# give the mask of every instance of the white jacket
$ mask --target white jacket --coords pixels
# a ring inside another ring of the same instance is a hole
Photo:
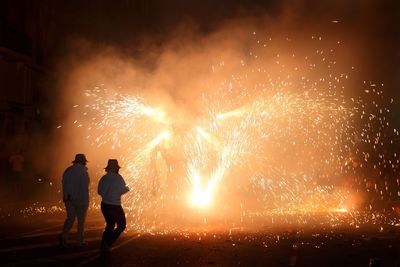
[[[64,200],[69,200],[74,201],[78,203],[88,205],[89,203],[89,177],[86,166],[78,163],[74,163],[74,164],[67,168],[64,173],[62,180],[63,192],[63,196]]]
[[[102,202],[106,204],[115,205],[121,205],[121,196],[129,191],[129,188],[127,187],[125,182],[123,178],[120,174],[111,172],[109,172],[101,178],[98,185],[98,194],[102,196]]]

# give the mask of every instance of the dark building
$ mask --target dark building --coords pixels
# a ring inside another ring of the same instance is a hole
[[[0,153],[2,176],[4,177],[8,162],[8,157],[13,153],[19,150],[24,150],[29,146],[28,141],[32,131],[40,121],[39,96],[40,86],[40,82],[46,71],[41,65],[40,57],[42,49],[40,41],[39,26],[40,19],[37,6],[35,5],[36,1],[1,1],[0,6],[0,117]]]
[[[139,14],[148,14],[148,6],[144,0],[124,1],[115,4],[111,1],[99,1],[95,3],[88,1],[57,2],[46,0],[6,0],[0,2],[0,159],[0,178],[5,178],[8,165],[8,159],[10,155],[22,149],[27,154],[35,149],[35,136],[46,136],[51,128],[51,108],[53,104],[50,100],[52,94],[56,94],[55,86],[51,82],[57,63],[57,59],[64,55],[67,41],[69,36],[82,35],[97,42],[120,27],[114,27],[116,22],[110,26],[105,20],[118,21],[118,12],[103,12],[112,8],[129,9],[134,15],[126,15],[128,21],[133,25],[142,26],[135,20],[140,19]],[[126,24],[127,20],[123,20],[120,24]],[[109,36],[112,40],[115,36]]]

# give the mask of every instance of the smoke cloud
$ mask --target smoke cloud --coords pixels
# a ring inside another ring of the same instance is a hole
[[[356,2],[340,1],[311,4],[308,0],[274,6],[268,10],[255,4],[245,12],[240,6],[234,16],[212,21],[213,25],[197,23],[195,16],[183,19],[177,24],[170,25],[162,35],[142,34],[130,42],[98,42],[84,36],[71,36],[66,43],[66,52],[59,60],[56,75],[56,90],[54,112],[54,128],[49,154],[53,166],[50,172],[56,179],[60,179],[63,170],[71,161],[75,153],[85,153],[89,160],[89,169],[93,183],[98,182],[108,158],[118,158],[125,164],[122,173],[128,176],[135,172],[128,166],[133,158],[126,154],[139,154],[143,143],[140,136],[160,129],[145,121],[137,120],[138,126],[132,129],[132,135],[139,140],[130,142],[122,140],[122,147],[112,147],[109,142],[101,146],[95,135],[112,134],[113,128],[112,124],[100,130],[92,130],[94,118],[84,110],[96,100],[86,98],[88,91],[105,90],[104,99],[113,100],[118,95],[137,97],[147,106],[162,110],[177,123],[172,126],[180,139],[184,139],[183,128],[195,127],[190,124],[208,117],[211,111],[223,114],[246,107],[258,99],[272,99],[277,92],[298,96],[310,95],[308,100],[321,100],[321,96],[340,104],[345,108],[351,108],[346,101],[359,95],[371,83],[380,77],[379,73],[371,71],[371,64],[367,63],[366,55],[372,48],[364,42],[370,35],[356,32],[362,27],[372,4],[368,2],[365,8]],[[329,143],[317,143],[317,147],[295,146],[295,142],[307,144],[308,138],[321,140],[317,132],[332,140],[338,132],[331,128],[322,126],[316,130],[309,127],[306,132],[288,133],[268,133],[268,129],[259,130],[265,136],[271,135],[279,146],[259,147],[261,158],[254,155],[247,156],[246,166],[239,168],[236,176],[251,176],[262,173],[273,178],[272,171],[266,171],[263,159],[267,158],[277,166],[283,166],[286,171],[305,175],[333,176],[337,174],[347,151],[342,151],[343,143],[335,144],[328,152]],[[276,123],[281,129],[298,131],[296,117],[304,122],[305,117],[315,122],[318,116],[326,117],[330,110],[328,105],[318,110],[304,101],[304,115],[293,114]],[[286,140],[293,143],[292,149],[301,150],[288,157]],[[100,119],[107,120],[101,110],[93,111],[98,123]],[[236,179],[236,184],[244,188],[249,183]],[[295,104],[289,104],[274,111],[278,113],[288,107]],[[293,162],[295,156],[303,156],[298,164]],[[273,159],[265,150],[282,159]],[[116,123],[116,128],[124,126],[124,121]],[[347,114],[339,120],[344,126]],[[325,120],[325,125],[332,125],[331,121]],[[276,193],[286,194],[280,188]],[[334,164],[326,164],[333,158]],[[287,127],[291,122],[295,128]],[[317,174],[323,170],[328,174]],[[205,103],[209,105],[210,109],[205,108]],[[344,115],[338,111],[337,116]],[[272,181],[265,179],[266,184]]]

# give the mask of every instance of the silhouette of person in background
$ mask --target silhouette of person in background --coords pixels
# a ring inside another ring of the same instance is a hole
[[[24,180],[24,172],[23,174],[24,168],[24,163],[25,159],[23,155],[22,154],[22,150],[18,150],[18,152],[13,154],[9,157],[9,161],[11,173],[11,183],[10,183],[13,187],[15,191],[15,193],[19,194],[22,193],[23,184]]]
[[[76,216],[78,222],[77,226],[78,240],[78,247],[88,245],[84,240],[84,225],[89,203],[89,177],[86,165],[88,162],[84,154],[76,154],[73,164],[65,170],[62,180],[63,196],[63,201],[66,207],[67,217],[64,224],[62,232],[59,238],[60,246],[66,248],[67,246],[67,238]]]
[[[109,252],[112,245],[126,228],[126,220],[124,211],[121,205],[121,196],[129,191],[123,178],[119,173],[120,167],[116,159],[109,159],[105,169],[106,173],[100,180],[98,186],[98,194],[102,196],[101,209],[106,222],[106,226],[102,236],[101,246],[100,248],[101,252]],[[118,226],[115,228],[115,223]]]

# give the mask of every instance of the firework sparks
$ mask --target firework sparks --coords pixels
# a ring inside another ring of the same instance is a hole
[[[394,169],[400,164],[396,154],[389,160],[385,154],[377,153],[378,159],[373,154],[387,145],[381,137],[390,131],[398,138],[399,131],[391,129],[384,115],[389,113],[389,108],[377,104],[381,93],[374,82],[366,92],[376,98],[372,103],[363,99],[347,98],[340,89],[349,76],[344,72],[335,73],[334,49],[329,56],[321,50],[316,50],[317,62],[329,73],[323,77],[313,77],[317,64],[311,62],[311,56],[293,66],[285,62],[285,56],[279,54],[270,74],[260,63],[262,57],[252,52],[248,60],[240,60],[240,70],[224,77],[215,89],[204,91],[196,104],[200,109],[199,115],[176,119],[174,107],[160,107],[152,105],[148,97],[117,93],[111,90],[98,87],[85,92],[87,102],[74,108],[82,112],[74,123],[75,127],[84,127],[88,133],[87,138],[97,147],[106,146],[119,151],[124,167],[124,175],[134,192],[127,196],[131,212],[138,219],[145,219],[167,212],[174,213],[167,207],[177,207],[174,212],[184,214],[187,208],[182,202],[197,208],[224,207],[220,213],[223,217],[233,210],[239,210],[241,218],[269,214],[306,214],[314,212],[325,212],[336,219],[339,214],[351,214],[357,207],[356,195],[360,193],[360,183],[367,183],[360,177],[362,169],[389,166]],[[224,62],[212,67],[213,75],[217,75],[229,62]],[[358,186],[342,186],[347,181],[357,182]],[[382,192],[376,185],[368,186],[368,190]],[[275,77],[272,72],[279,70],[279,75]],[[301,64],[307,64],[302,74]],[[86,117],[86,123],[81,123],[82,117]]]

